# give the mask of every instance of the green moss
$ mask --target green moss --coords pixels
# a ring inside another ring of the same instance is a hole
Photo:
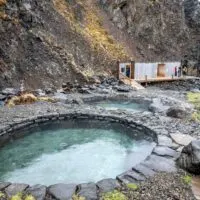
[[[10,200],[24,200],[22,198],[23,194],[21,193],[17,193],[17,194],[12,196]]]
[[[186,175],[182,177],[183,180],[185,184],[190,185],[192,181],[192,176],[188,175]]]
[[[6,198],[6,195],[2,192],[0,190],[0,200],[2,198]]]
[[[192,118],[192,119],[196,121],[200,121],[200,93],[196,93],[190,92],[187,94],[187,97],[188,101],[194,105],[196,110],[197,110],[197,111],[193,113]]]
[[[102,198],[102,200],[128,200],[126,196],[122,193],[116,190],[112,191],[114,192],[105,193]]]
[[[85,198],[78,195],[73,195],[72,200],[85,200]]]
[[[13,196],[12,196],[10,200],[35,200],[35,199],[32,195],[28,194],[29,195],[24,195],[23,193],[19,193],[17,194]]]
[[[138,189],[138,185],[134,183],[128,183],[127,186],[129,189],[136,190]]]
[[[31,195],[26,195],[24,199],[25,200],[35,200],[35,198]]]

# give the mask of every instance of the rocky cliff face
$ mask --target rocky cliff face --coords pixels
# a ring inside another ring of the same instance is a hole
[[[91,8],[91,13],[88,9],[91,5],[82,4],[81,1],[59,0],[0,0],[0,64],[0,87],[11,86],[18,87],[20,80],[24,79],[26,87],[35,88],[59,86],[64,82],[73,82],[77,80],[80,82],[86,82],[90,80],[93,75],[104,74],[108,74],[110,69],[115,66],[116,60],[122,57],[126,57],[122,47],[110,36],[106,32],[102,27],[95,12],[95,8]]]
[[[112,21],[118,28],[127,32],[132,38],[132,44],[136,46],[137,51],[136,52],[138,57],[143,60],[180,60],[183,55],[187,54],[192,45],[190,41],[193,33],[191,30],[191,26],[198,26],[194,23],[199,23],[200,21],[197,11],[199,8],[195,2],[195,0],[193,0],[193,4],[187,5],[189,4],[180,0],[169,0],[165,1],[155,0],[117,0],[113,1],[107,0],[99,0],[99,3],[110,17]],[[187,10],[190,9],[190,12]],[[188,26],[189,22],[190,26]]]
[[[18,87],[21,79],[25,80],[26,87],[35,88],[60,86],[64,82],[73,82],[77,80],[80,82],[87,82],[93,80],[94,75],[108,75],[116,68],[116,60],[124,60],[132,58],[136,60],[179,60],[184,54],[188,54],[199,36],[199,16],[199,5],[196,0],[185,0],[184,4],[181,0],[170,0],[166,1],[154,0],[99,0],[95,1],[91,0],[21,0],[0,0],[0,88],[10,86],[14,86]]]

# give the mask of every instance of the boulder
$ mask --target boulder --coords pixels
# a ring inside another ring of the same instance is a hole
[[[167,158],[160,156],[154,155],[150,155],[152,156],[149,156],[147,160],[146,160],[142,163],[140,164],[144,165],[154,171],[159,172],[175,172],[177,171],[175,163],[176,162],[172,159]]]
[[[44,200],[46,195],[46,190],[47,190],[45,186],[41,185],[35,185],[31,187],[26,190],[26,193],[30,194],[37,200]]]
[[[74,193],[75,193],[76,189],[76,185],[74,184],[57,184],[50,186],[48,189],[49,194],[51,194],[55,199],[60,200],[71,200]]]
[[[97,187],[98,187],[100,192],[104,193],[113,191],[115,189],[119,188],[120,184],[119,183],[116,179],[104,179],[98,182],[97,183]]]
[[[178,158],[179,154],[179,153],[172,149],[168,147],[162,146],[158,146],[154,148],[153,153],[158,154],[156,155],[170,157]]]
[[[17,194],[22,192],[25,191],[26,187],[27,189],[29,185],[25,184],[19,184],[15,183],[17,184],[12,184],[5,188],[5,191],[8,196],[9,197],[10,197]]]
[[[180,106],[173,106],[171,107],[167,110],[166,115],[170,117],[178,118],[182,119],[190,117],[192,112],[191,113],[191,109],[182,107]]]
[[[149,111],[156,113],[163,113],[167,111],[168,108],[169,110],[169,106],[163,105],[164,104],[160,101],[162,100],[158,98],[154,98],[151,104],[150,103],[148,110],[149,108]]]
[[[183,148],[181,155],[178,159],[177,162],[180,167],[186,170],[191,173],[195,174],[196,175],[200,175],[200,140],[197,140],[193,141],[187,146]]]
[[[79,188],[78,191],[78,195],[85,198],[85,200],[96,200],[98,199],[97,194],[97,188],[95,184],[96,183],[83,183],[85,184],[81,184],[77,187]]]

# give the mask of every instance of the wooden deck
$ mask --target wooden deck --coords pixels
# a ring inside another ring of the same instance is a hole
[[[133,79],[139,83],[144,83],[149,82],[147,83],[156,82],[160,82],[171,81],[182,80],[195,79],[199,79],[199,78],[191,76],[183,76],[185,77],[181,76],[183,77],[172,77],[174,78],[170,77],[163,77],[144,79]]]

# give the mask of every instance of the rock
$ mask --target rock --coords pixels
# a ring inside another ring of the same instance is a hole
[[[0,182],[0,191],[3,190],[11,184],[12,183],[6,182]]]
[[[160,172],[176,172],[176,168],[174,160],[172,159],[161,157],[162,156],[150,155],[148,159],[143,162],[142,164],[155,171]]]
[[[89,82],[95,84],[100,84],[101,82],[99,78],[100,77],[94,76],[89,78]]]
[[[19,90],[12,88],[4,88],[6,89],[2,90],[1,94],[2,92],[2,94],[7,96],[10,95],[18,95],[16,94],[20,91]]]
[[[121,85],[119,86],[115,86],[114,89],[115,89],[119,92],[129,92],[134,88],[129,87],[131,86],[125,85]]]
[[[144,165],[140,164],[137,165],[132,168],[133,170],[138,172],[147,178],[148,178],[154,175],[155,174],[155,170],[154,172],[153,170],[149,168]]]
[[[160,156],[168,156],[176,158],[178,158],[179,154],[179,153],[172,149],[168,147],[162,146],[158,146],[154,148],[153,153],[154,153]]]
[[[17,184],[12,184],[5,188],[5,191],[8,196],[9,197],[10,197],[17,194],[18,193],[25,191],[26,187],[27,189],[29,185],[25,184],[19,184],[15,183]]]
[[[46,95],[51,94],[53,93],[53,89],[51,88],[45,88],[45,94],[48,94]]]
[[[158,135],[158,142],[159,146],[163,146],[172,147],[173,145],[171,138],[168,137],[163,135]]]
[[[80,105],[84,103],[82,99],[77,97],[77,98],[72,99],[72,103]]]
[[[100,192],[104,193],[113,191],[115,189],[119,188],[120,185],[116,179],[104,179],[98,182],[97,183],[97,187],[98,187]]]
[[[152,112],[157,113],[162,113],[166,112],[167,109],[169,109],[169,106],[166,106],[162,104],[161,99],[157,98],[154,98],[152,103],[150,104],[148,109]]]
[[[192,137],[192,136],[184,134],[178,133],[173,133],[175,134],[170,134],[171,137],[173,141],[180,145],[185,146],[189,145],[193,140],[194,140],[196,139]]]
[[[110,94],[112,92],[108,89],[97,89],[97,92],[100,94]]]
[[[0,101],[4,101],[7,97],[4,95],[0,94]]]
[[[196,175],[200,175],[200,140],[196,140],[194,141],[193,141],[187,146],[183,148],[181,155],[178,159],[177,162],[180,167]]]
[[[49,194],[50,194],[55,198],[58,200],[71,200],[74,193],[75,193],[76,189],[76,185],[74,184],[57,184],[49,186],[48,190]]]
[[[82,88],[78,88],[78,92],[82,94],[91,94],[91,90],[90,92],[89,88],[85,87],[80,87]]]
[[[97,194],[97,188],[95,184],[96,183],[84,183],[86,184],[81,184],[77,187],[79,188],[78,191],[78,195],[85,198],[85,200],[96,200],[98,199]]]
[[[113,20],[112,18],[113,22],[115,22],[116,23],[118,28],[120,29],[124,29],[126,27],[127,23],[126,19],[121,9],[119,8],[118,8],[114,10],[113,13]]]
[[[141,181],[144,181],[146,178],[144,176],[137,172],[132,170],[130,170],[128,171],[123,173],[117,176],[117,179],[124,183],[137,183]]]
[[[39,89],[35,90],[32,92],[37,96],[45,96],[45,92],[43,90]]]
[[[30,194],[37,200],[44,200],[46,195],[46,190],[47,192],[46,186],[40,185],[35,185],[31,187],[26,190],[26,193]]]
[[[178,118],[182,119],[190,117],[191,113],[191,110],[189,109],[187,109],[183,107],[171,107],[167,110],[166,115],[170,117]]]

